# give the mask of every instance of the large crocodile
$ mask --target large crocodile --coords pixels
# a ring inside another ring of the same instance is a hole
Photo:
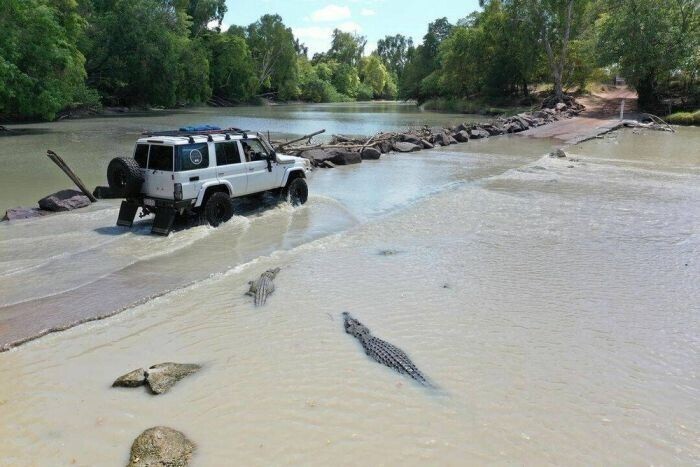
[[[275,288],[273,281],[280,270],[280,268],[273,268],[275,269],[270,269],[264,272],[257,280],[249,282],[250,286],[249,290],[246,294],[254,297],[254,304],[257,306],[265,304],[268,296],[274,292]]]
[[[372,335],[367,327],[351,316],[347,311],[343,313],[345,331],[358,339],[362,345],[367,355],[374,360],[382,364],[394,369],[400,373],[406,374],[423,385],[432,387],[432,385],[422,373],[417,368],[407,355],[400,349],[389,343]]]

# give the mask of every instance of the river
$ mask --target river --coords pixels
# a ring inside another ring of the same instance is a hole
[[[697,379],[700,347],[700,207],[700,129],[684,127],[674,134],[627,130],[568,148],[569,160],[546,157],[556,141],[506,136],[410,154],[390,155],[360,165],[313,172],[309,203],[296,209],[284,204],[245,209],[218,230],[203,226],[178,231],[165,238],[150,236],[147,218],[128,231],[114,226],[118,203],[104,200],[80,212],[0,225],[0,332],[15,337],[95,316],[124,312],[34,340],[0,355],[0,465],[124,465],[131,441],[144,429],[162,424],[182,431],[199,445],[192,465],[315,465],[654,464],[696,465],[700,460],[700,386]],[[42,153],[50,148],[63,155],[90,186],[104,182],[104,168],[113,155],[127,153],[139,131],[199,123],[234,125],[291,137],[325,127],[329,133],[355,134],[464,121],[464,116],[416,112],[414,107],[389,103],[197,110],[31,125],[34,133],[0,139],[5,170],[0,175],[3,207],[26,204],[68,184]],[[356,341],[342,330],[341,312],[349,311],[378,336],[402,348],[440,389],[428,390],[368,359]],[[141,390],[109,388],[112,381],[126,371],[165,361],[201,363],[205,369],[156,398]],[[270,267],[281,267],[274,293],[264,308],[254,308],[245,294],[248,282]]]

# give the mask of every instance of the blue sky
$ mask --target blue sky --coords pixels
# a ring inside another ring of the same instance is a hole
[[[223,22],[225,28],[231,24],[248,25],[264,14],[276,13],[281,15],[286,25],[292,28],[296,36],[309,47],[309,54],[327,50],[330,44],[330,35],[334,28],[356,32],[367,37],[366,54],[375,49],[377,40],[387,35],[402,34],[412,38],[418,44],[427,30],[427,24],[437,18],[446,16],[452,23],[478,9],[478,0],[336,0],[298,0],[294,1],[274,0],[227,0],[228,11]]]

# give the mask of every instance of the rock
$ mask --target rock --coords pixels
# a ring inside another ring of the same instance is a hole
[[[561,112],[567,109],[567,105],[565,103],[561,102],[558,102],[554,107],[555,110]]]
[[[50,212],[34,208],[16,207],[18,208],[12,208],[7,210],[1,221],[8,221],[33,218],[40,217],[45,215],[50,214]]]
[[[396,142],[394,143],[393,144],[393,149],[398,152],[411,152],[418,151],[422,148],[417,145],[409,142]]]
[[[383,141],[378,144],[378,148],[380,149],[382,153],[387,153],[391,151],[391,143],[388,141]]]
[[[68,211],[88,206],[90,203],[90,199],[81,192],[76,190],[69,189],[67,190],[62,190],[39,200],[38,202],[40,209],[56,212],[64,211]]]
[[[488,124],[484,124],[486,125],[482,125],[482,128],[489,133],[489,135],[493,136],[494,135],[499,135],[504,133],[504,129],[501,127],[496,125]]]
[[[517,116],[513,116],[513,121],[518,123],[524,131],[525,130],[527,129],[531,126],[529,122],[521,117]]]
[[[332,156],[328,159],[336,165],[346,165],[358,163],[362,163],[362,158],[360,153],[356,152],[337,150],[331,150],[327,152]]]
[[[455,133],[454,132],[453,138],[459,142],[468,142],[469,138],[469,135],[466,130],[461,130]]]
[[[119,377],[113,382],[112,387],[137,387],[145,384],[146,380],[146,372],[143,368],[139,368],[123,375]]]
[[[417,145],[421,145],[420,140],[420,138],[410,134],[401,134],[400,138],[402,142],[408,142]]]
[[[420,142],[424,149],[433,149],[434,147],[434,145],[424,139],[421,139]]]
[[[334,168],[337,166],[329,160],[324,160],[326,161],[321,161],[318,166],[324,168]]]
[[[456,132],[464,131],[468,131],[469,128],[467,124],[465,123],[461,123],[455,127],[454,130]]]
[[[381,153],[382,152],[377,149],[372,147],[367,147],[362,150],[361,154],[361,158],[364,160],[375,160],[380,159]]]
[[[490,136],[489,132],[483,129],[479,128],[476,128],[469,131],[469,133],[470,137],[474,139],[486,138]]]
[[[185,377],[199,370],[201,367],[195,364],[183,364],[168,362],[151,366],[146,373],[146,380],[151,389],[154,394],[162,394],[166,392],[171,388],[179,381]]]
[[[309,149],[311,150],[302,151],[299,156],[308,159],[312,161],[317,161],[324,160],[330,157],[323,149]]]
[[[147,429],[134,440],[131,449],[130,461],[127,467],[184,467],[188,466],[193,452],[196,446],[193,442],[186,438],[184,434],[171,428],[160,426]]]
[[[452,145],[453,144],[457,144],[458,142],[455,138],[449,135],[446,135],[447,137],[448,144]]]
[[[557,148],[557,149],[549,154],[550,157],[553,158],[566,158],[567,156],[565,152],[560,148]]]

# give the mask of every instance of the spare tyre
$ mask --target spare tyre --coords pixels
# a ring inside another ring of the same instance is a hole
[[[118,157],[109,162],[107,173],[108,184],[114,195],[121,197],[127,197],[139,195],[144,179],[141,170],[136,160],[132,158],[122,157]]]

